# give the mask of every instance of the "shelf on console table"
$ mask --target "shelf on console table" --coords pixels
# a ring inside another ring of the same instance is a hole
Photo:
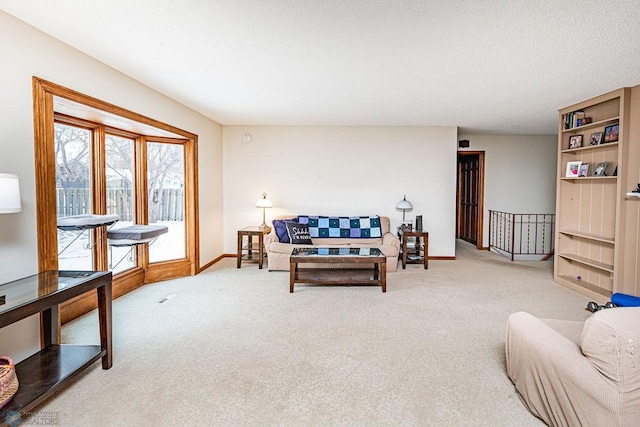
[[[0,423],[6,425],[8,412],[15,411],[24,414],[37,406],[85,369],[101,358],[103,370],[112,367],[112,273],[92,271],[47,271],[42,273],[0,285],[0,293],[4,302],[0,307],[0,328],[4,327],[35,314],[41,313],[43,349],[15,365],[19,384],[18,392],[0,411]],[[98,296],[98,312],[101,345],[59,345],[58,304],[95,289]]]

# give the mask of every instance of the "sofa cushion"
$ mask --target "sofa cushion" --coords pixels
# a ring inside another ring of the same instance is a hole
[[[274,220],[272,221],[274,228],[275,232],[279,242],[284,243],[290,243],[289,235],[287,231],[286,225],[284,220]]]
[[[302,224],[294,222],[285,222],[286,227],[288,234],[290,242],[295,245],[298,244],[313,244],[309,234],[309,228],[306,224]]]

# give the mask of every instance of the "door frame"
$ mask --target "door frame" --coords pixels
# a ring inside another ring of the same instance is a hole
[[[460,204],[461,194],[461,170],[460,166],[461,162],[461,157],[470,156],[479,156],[478,179],[478,206],[477,210],[478,216],[476,226],[476,247],[480,250],[488,250],[488,247],[483,246],[484,234],[484,198],[485,164],[485,151],[470,151],[458,150],[457,155],[457,171],[456,194],[456,239],[460,238],[460,231],[461,227],[460,220],[460,212],[461,208]]]

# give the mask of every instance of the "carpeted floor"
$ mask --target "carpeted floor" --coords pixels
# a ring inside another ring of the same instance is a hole
[[[145,286],[114,301],[114,368],[103,372],[98,362],[67,388],[36,410],[55,414],[60,426],[243,425],[322,426],[326,425],[511,426],[542,425],[523,406],[506,374],[504,350],[505,323],[510,313],[522,310],[541,317],[583,320],[590,314],[584,310],[588,299],[553,282],[551,262],[511,262],[506,258],[459,243],[456,261],[430,261],[429,271],[416,264],[389,275],[386,295],[377,287],[296,285],[295,294],[288,293],[288,273],[259,270],[254,263],[236,270],[234,259],[226,259],[197,276]],[[64,343],[99,343],[95,311],[63,327]],[[164,303],[157,302],[170,295]]]

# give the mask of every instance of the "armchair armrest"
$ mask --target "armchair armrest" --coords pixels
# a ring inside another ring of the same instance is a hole
[[[394,246],[399,249],[400,247],[400,241],[398,237],[389,232],[390,233],[385,233],[382,238],[382,245],[389,246]]]
[[[509,316],[506,334],[506,356],[507,372],[522,400],[531,412],[550,425],[621,425],[618,415],[621,401],[618,384],[603,376],[585,355],[577,344],[555,330],[543,321],[526,312],[518,312]]]
[[[279,241],[274,231],[269,232],[264,238],[264,246],[267,251],[268,251],[270,244],[274,242],[278,242]]]

